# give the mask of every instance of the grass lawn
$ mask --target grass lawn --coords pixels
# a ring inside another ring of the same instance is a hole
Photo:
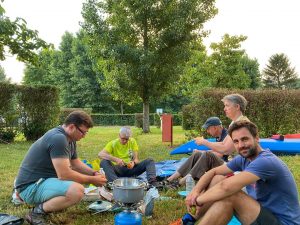
[[[28,212],[28,206],[15,206],[11,201],[11,196],[14,178],[17,174],[20,164],[31,143],[22,141],[7,145],[0,143],[0,212],[16,215],[22,217]],[[52,214],[50,218],[51,222],[58,224],[63,224],[94,225],[92,224],[110,225],[114,224],[114,213],[103,213],[92,215],[86,210],[89,203],[83,202],[80,204],[70,208],[62,212]],[[187,156],[183,155],[170,156],[169,153],[171,149],[169,146],[170,143],[162,143],[161,138],[161,132],[159,128],[151,127],[151,134],[142,134],[141,129],[133,128],[134,135],[140,147],[139,159],[151,157],[158,161],[169,159],[177,159]],[[176,191],[167,191],[159,193],[163,196],[173,197],[170,201],[155,201],[154,216],[150,219],[143,218],[143,224],[148,225],[167,225],[172,221],[182,216],[185,212],[184,199],[178,196]],[[118,137],[118,133],[119,127],[96,127],[91,129],[86,138],[78,142],[78,153],[80,158],[91,160],[96,159],[98,153],[105,145],[109,141]],[[300,187],[300,155],[296,156],[282,156],[280,157],[288,166],[292,172],[297,182],[299,193]],[[184,131],[179,127],[174,127],[173,132],[173,145],[177,146],[185,142]]]

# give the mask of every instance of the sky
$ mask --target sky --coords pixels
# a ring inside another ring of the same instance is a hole
[[[260,71],[264,68],[273,54],[280,53],[285,53],[290,60],[291,64],[295,68],[300,77],[300,33],[298,30],[298,24],[300,20],[300,0],[216,0],[216,6],[219,11],[217,15],[205,24],[205,28],[211,31],[210,36],[204,40],[207,47],[212,42],[220,42],[223,35],[227,33],[230,35],[244,35],[248,37],[242,44],[242,48],[245,49],[250,58],[256,58],[260,65]],[[56,48],[58,48],[62,35],[67,31],[74,33],[80,29],[79,23],[82,19],[81,12],[83,0],[5,0],[3,6],[6,11],[6,15],[12,19],[19,17],[25,19],[29,28],[39,31],[39,37],[50,43],[53,43]],[[20,83],[23,77],[24,64],[16,61],[15,57],[7,57],[7,60],[0,62],[0,64],[5,70],[6,75],[15,83]]]

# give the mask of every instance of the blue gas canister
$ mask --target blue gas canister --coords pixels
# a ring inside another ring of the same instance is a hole
[[[138,213],[134,211],[124,211],[122,212],[117,214],[114,218],[114,225],[142,225],[142,216]]]

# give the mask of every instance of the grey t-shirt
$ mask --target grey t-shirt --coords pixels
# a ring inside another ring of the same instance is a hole
[[[67,134],[61,126],[48,130],[42,137],[32,144],[30,148],[22,162],[16,181],[16,188],[20,188],[22,189],[28,185],[37,181],[41,178],[50,178],[57,177],[57,175],[51,159],[56,158],[68,158],[71,160],[77,158],[76,146],[76,142],[69,142],[67,138]]]

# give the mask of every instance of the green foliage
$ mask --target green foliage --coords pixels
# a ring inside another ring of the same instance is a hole
[[[0,65],[0,82],[4,82],[9,83],[11,82],[11,79],[9,78],[7,78],[4,68]]]
[[[211,55],[208,55],[205,47],[200,40],[194,43],[192,56],[186,65],[185,70],[181,78],[181,86],[186,96],[188,96],[196,91],[200,89],[211,87],[220,88],[237,88],[244,89],[250,87],[254,89],[258,87],[260,79],[259,69],[259,65],[256,60],[250,59],[245,52],[245,50],[241,49],[241,43],[246,40],[246,36],[231,36],[226,33],[223,37],[221,42],[217,43],[212,43],[210,47],[212,51]]]
[[[17,131],[16,123],[18,115],[15,102],[16,98],[17,87],[18,86],[7,83],[1,83],[0,81],[0,103],[1,101],[0,108],[0,142],[7,143],[9,143],[13,141]]]
[[[26,62],[37,63],[37,56],[35,51],[42,48],[46,48],[51,47],[47,43],[38,37],[38,33],[36,30],[32,30],[28,28],[25,20],[21,18],[17,18],[13,21],[4,15],[5,11],[0,2],[0,60],[5,60],[6,56],[6,51],[14,55],[17,55],[18,60]]]
[[[252,59],[246,54],[244,54],[241,60],[242,67],[246,75],[248,75],[250,79],[250,83],[249,88],[254,89],[256,89],[260,87],[261,85],[261,75],[259,69],[259,64],[257,60],[258,59]]]
[[[183,66],[190,57],[190,44],[202,35],[201,30],[205,22],[213,17],[217,11],[214,5],[214,1],[203,1],[199,0],[189,1],[163,1],[159,0],[135,1],[134,3],[130,0],[108,0],[104,1],[90,0],[83,6],[83,15],[84,19],[83,28],[88,33],[90,41],[95,57],[99,59],[99,66],[104,72],[108,85],[111,86],[114,96],[122,96],[118,98],[132,100],[139,98],[143,101],[144,109],[144,119],[143,128],[144,132],[149,132],[149,124],[147,124],[149,116],[149,102],[153,99],[159,98],[171,92],[181,73]]]
[[[58,91],[55,87],[51,86],[21,86],[20,89],[20,101],[22,125],[23,132],[27,140],[35,140],[42,136],[46,131],[55,126],[58,125],[59,113],[59,95]]]
[[[282,89],[287,88],[292,88],[296,86],[297,82],[298,75],[295,70],[295,67],[291,67],[291,65],[288,58],[285,54],[281,53],[282,54],[275,54],[271,56],[269,60],[269,64],[267,66],[263,71],[263,82],[265,86],[265,87]]]
[[[136,113],[135,116],[135,126],[139,128],[142,128],[143,126],[143,114],[141,113]]]
[[[80,108],[92,108],[94,112],[107,112],[116,111],[112,103],[112,99],[109,91],[104,90],[102,85],[104,77],[100,70],[95,70],[94,61],[89,54],[89,48],[85,40],[85,37],[83,31],[79,31],[75,36],[68,32],[63,35],[60,50],[44,50],[38,55],[39,59],[39,65],[26,65],[24,84],[37,85],[43,84],[54,85],[60,89],[61,104],[63,107]]]
[[[183,110],[183,127],[184,127],[200,130],[203,123],[208,117],[217,116],[222,120],[226,128],[231,121],[224,115],[223,110],[224,106],[221,100],[225,95],[233,93],[240,93],[247,99],[248,103],[247,109],[245,114],[252,122],[256,123],[260,131],[260,137],[268,137],[274,134],[296,133],[300,131],[300,110],[299,106],[300,102],[300,90],[237,90],[215,89],[207,89],[198,93],[193,102],[193,103],[187,106],[188,110]]]

